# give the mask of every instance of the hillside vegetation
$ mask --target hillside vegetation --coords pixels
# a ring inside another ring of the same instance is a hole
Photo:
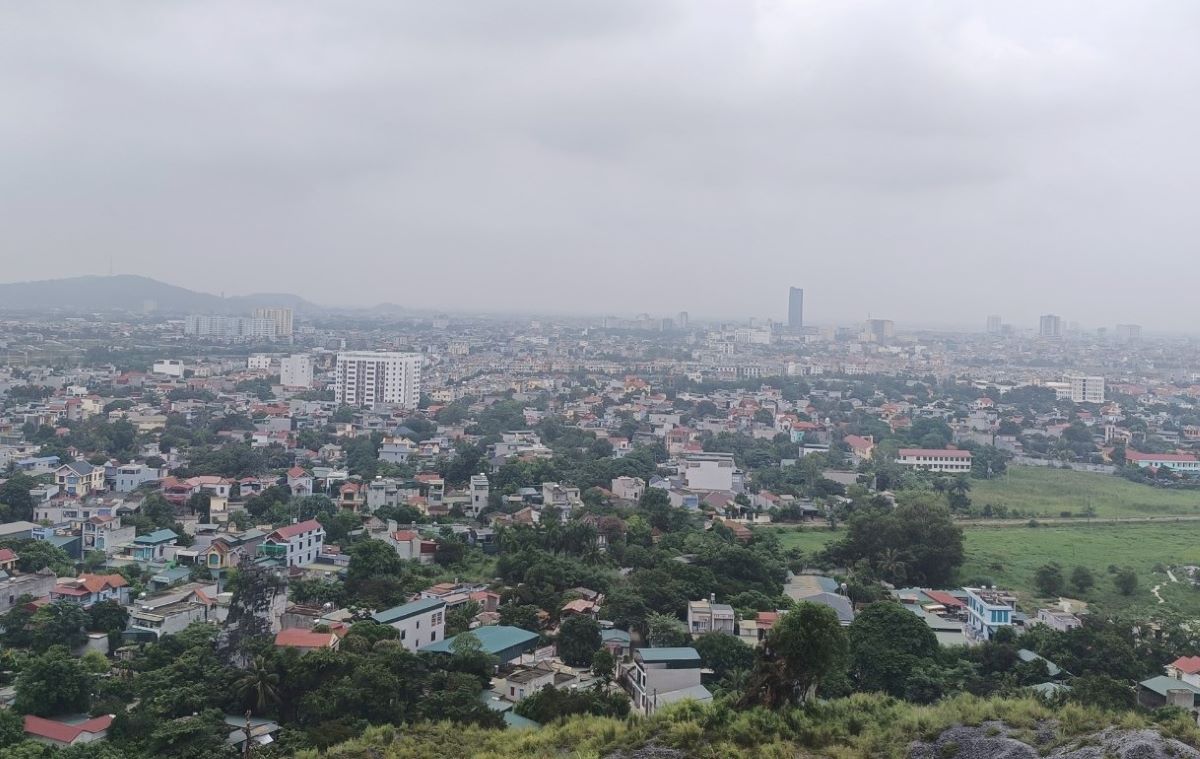
[[[416,725],[399,730],[386,727],[369,729],[360,737],[334,747],[325,753],[300,752],[301,759],[414,759],[456,757],[535,759],[570,757],[577,759],[630,756],[683,756],[707,759],[746,757],[828,757],[832,759],[906,759],[913,754],[915,741],[935,742],[946,730],[959,725],[981,726],[989,735],[998,731],[993,723],[1003,723],[1012,737],[1045,751],[1095,743],[1095,736],[1114,726],[1128,731],[1149,727],[1188,746],[1200,746],[1200,730],[1182,714],[1165,714],[1159,722],[1134,713],[1112,713],[1074,705],[1055,708],[1034,699],[981,699],[965,695],[930,706],[920,706],[877,695],[861,694],[774,712],[761,709],[735,711],[720,703],[709,706],[681,704],[645,719],[571,718],[536,730],[498,731],[445,723]],[[941,757],[958,755],[943,742],[937,751]]]

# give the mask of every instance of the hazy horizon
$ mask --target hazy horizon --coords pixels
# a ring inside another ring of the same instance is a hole
[[[871,315],[898,323],[981,329],[988,313],[1027,330],[1046,312],[1092,327],[1131,322],[1159,331],[1187,331],[1178,309],[1192,294],[1186,270],[1200,223],[1186,205],[1200,172],[1200,149],[1189,133],[1198,111],[1200,7],[1192,3],[712,2],[621,0],[599,3],[222,2],[69,4],[51,1],[0,10],[1,72],[11,116],[0,129],[3,280],[26,281],[110,272],[136,274],[209,293],[289,292],[328,306],[386,302],[442,311],[674,315],[785,319],[788,286],[804,287],[806,323],[854,323]]]

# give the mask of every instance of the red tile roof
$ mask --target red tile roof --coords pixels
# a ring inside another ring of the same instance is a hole
[[[107,730],[114,719],[113,715],[105,715],[93,718],[81,723],[72,725],[27,714],[24,718],[24,731],[29,734],[66,744],[70,744],[83,733],[99,733]]]
[[[1181,657],[1174,661],[1171,666],[1186,674],[1195,674],[1200,672],[1200,656],[1192,656],[1188,657]]]
[[[0,548],[0,562],[7,562],[17,560],[18,556],[11,548]]]
[[[947,607],[964,607],[965,605],[960,599],[944,591],[928,590],[923,593],[937,603]]]
[[[336,638],[332,632],[321,633],[297,628],[290,628],[279,631],[275,638],[275,645],[279,647],[310,648],[331,648]]]
[[[296,479],[310,476],[308,472],[301,467],[296,466],[287,471],[287,476],[293,479]]]
[[[286,540],[309,531],[322,529],[320,523],[315,520],[311,519],[305,521],[276,529],[271,535]]]

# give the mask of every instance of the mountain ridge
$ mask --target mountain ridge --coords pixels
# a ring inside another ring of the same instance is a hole
[[[182,287],[139,275],[96,275],[7,283],[0,283],[0,311],[72,312],[121,311],[138,313],[148,310],[159,314],[209,313],[232,314],[248,313],[257,307],[289,307],[300,313],[315,313],[327,310],[297,295],[286,293],[262,293],[224,297]]]

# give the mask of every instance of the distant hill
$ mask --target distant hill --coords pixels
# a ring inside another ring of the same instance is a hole
[[[49,280],[0,284],[0,310],[80,312],[113,311],[142,312],[147,303],[153,302],[155,312],[171,314],[195,313],[246,313],[257,307],[290,307],[301,313],[318,312],[324,310],[296,295],[275,293],[225,297],[195,291],[136,275],[116,275],[112,276],[86,276]]]

